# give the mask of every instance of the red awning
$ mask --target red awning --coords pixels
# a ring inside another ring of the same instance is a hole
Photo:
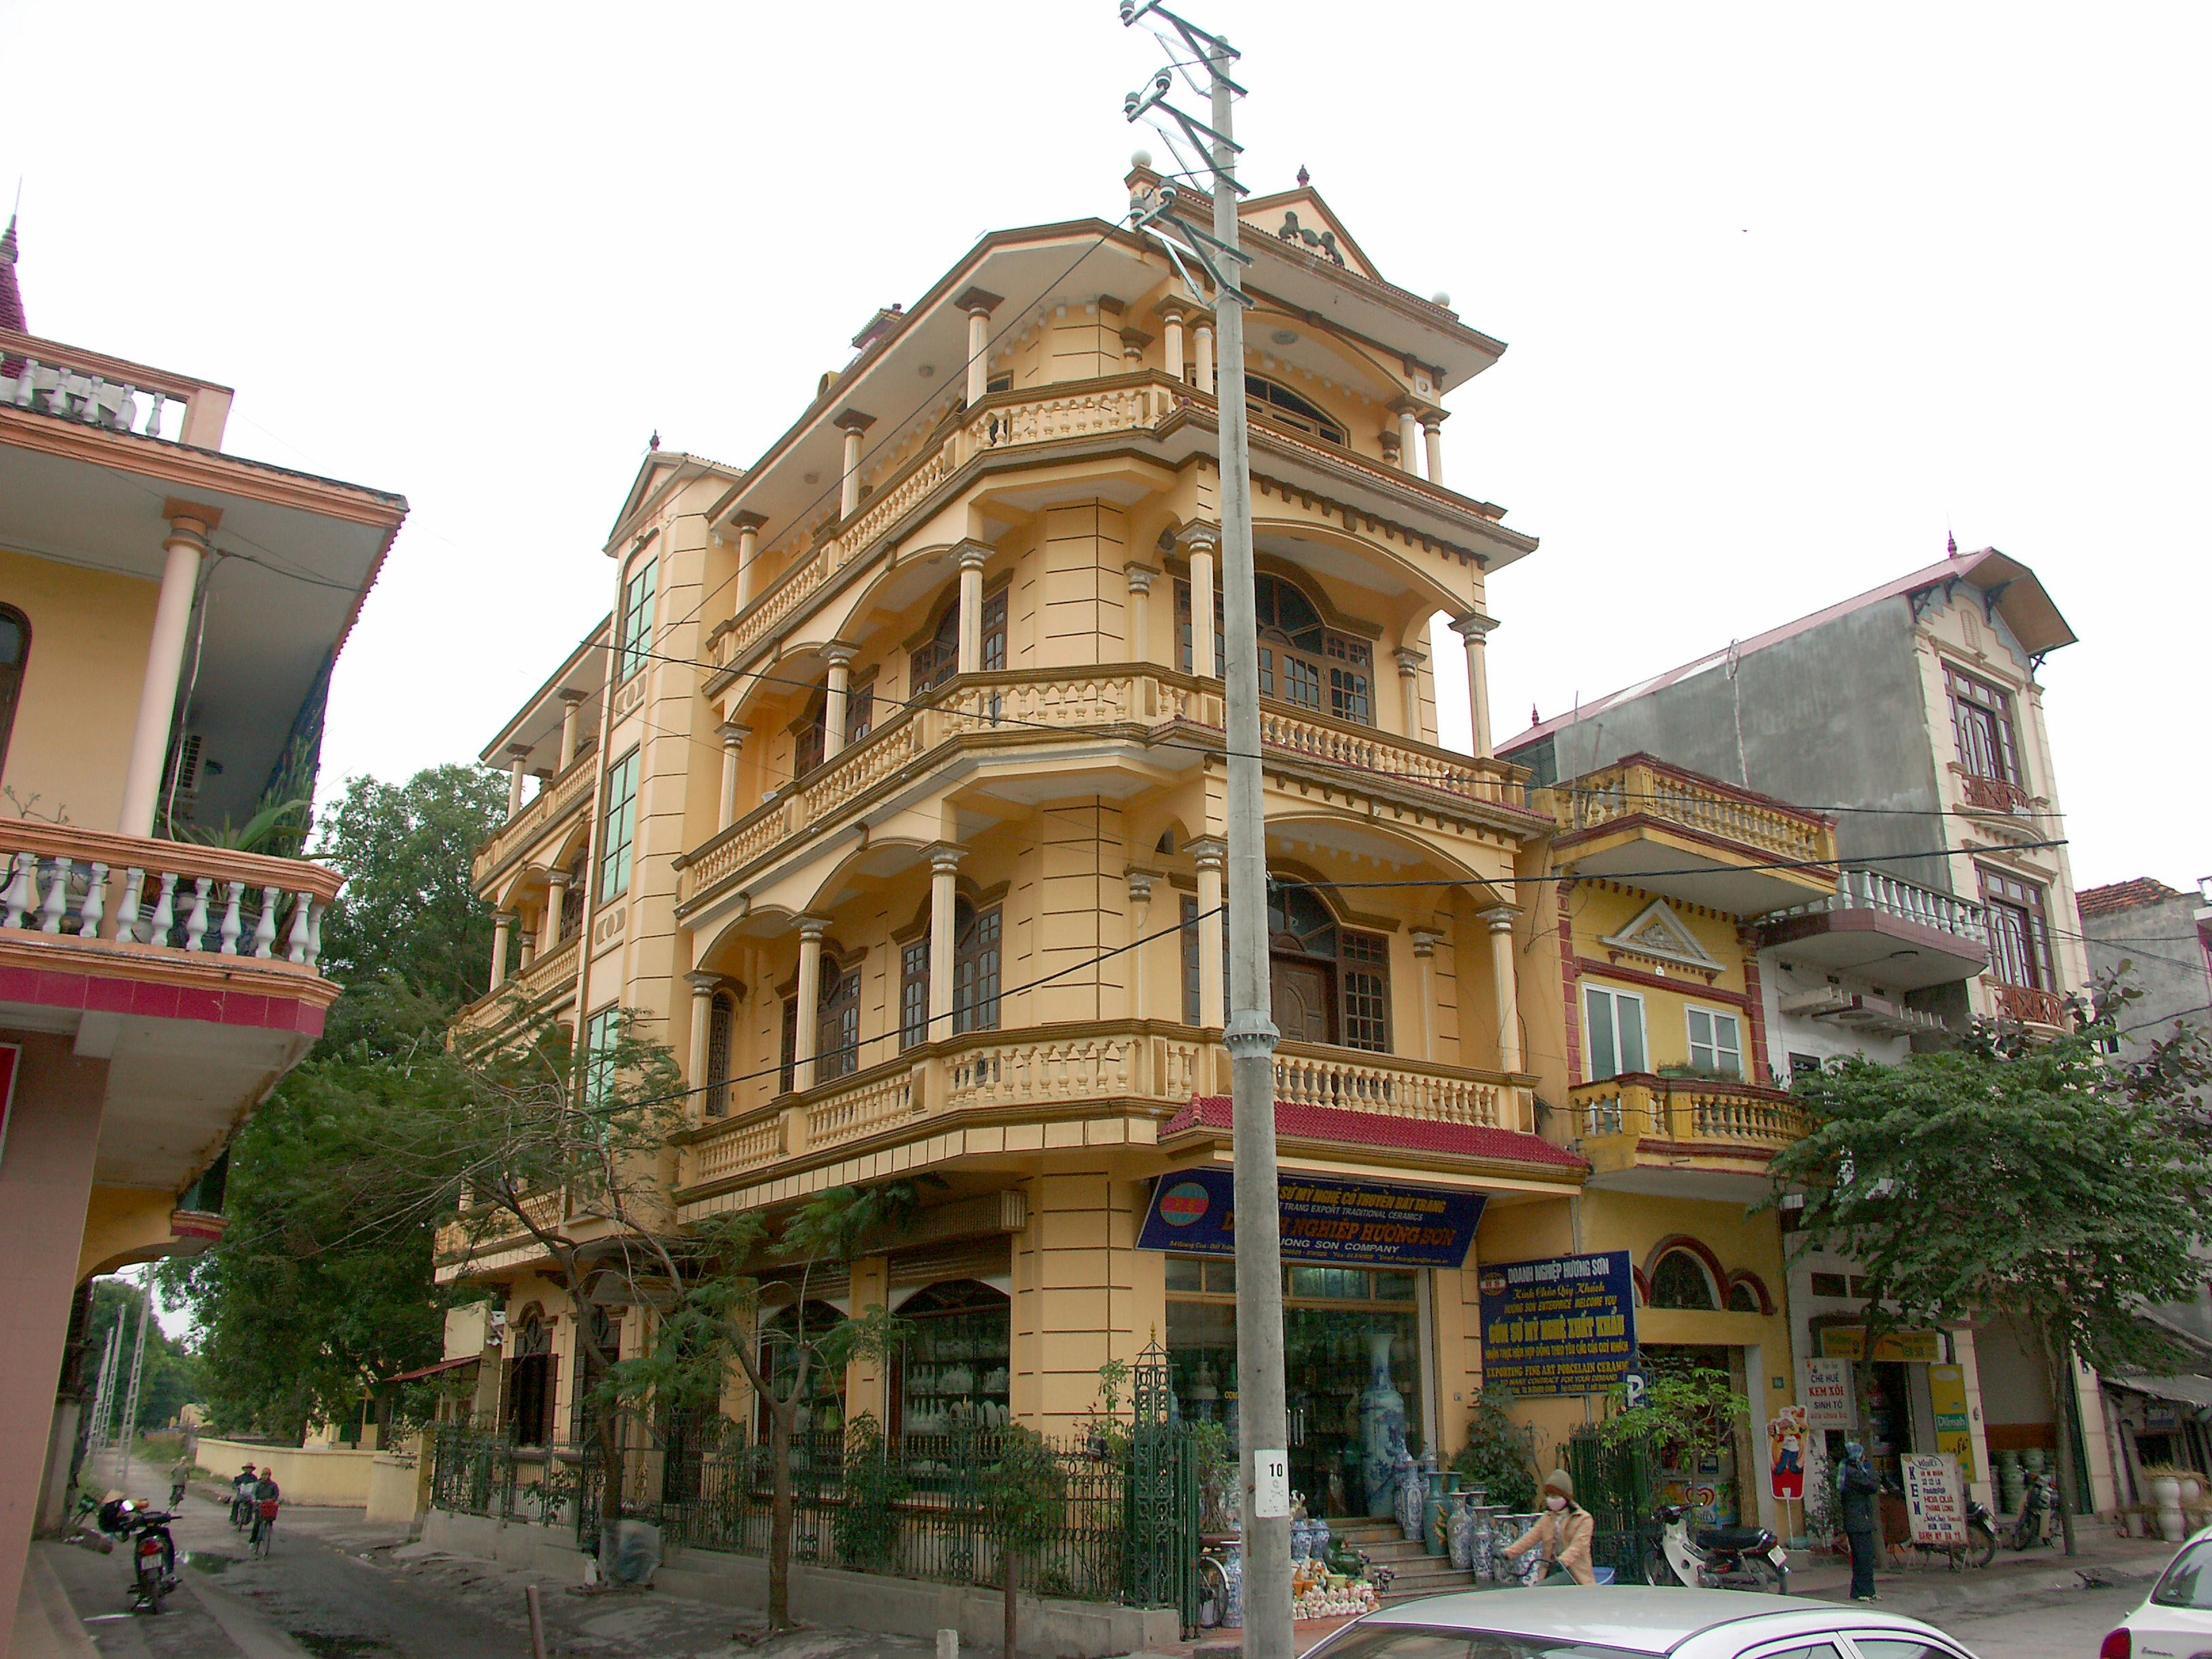
[[[428,1366],[396,1375],[385,1380],[392,1383],[415,1380],[464,1366],[479,1364],[481,1356],[467,1356],[462,1358],[447,1359]]]

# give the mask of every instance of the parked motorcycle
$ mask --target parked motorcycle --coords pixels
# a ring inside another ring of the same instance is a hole
[[[1647,1583],[1696,1588],[1768,1590],[1788,1595],[1788,1555],[1774,1532],[1762,1528],[1736,1526],[1698,1528],[1692,1537],[1686,1506],[1668,1504],[1656,1510],[1655,1518],[1662,1528],[1660,1541],[1649,1551],[1644,1567]]]
[[[133,1566],[131,1610],[159,1614],[163,1598],[179,1586],[175,1569],[175,1547],[168,1526],[175,1517],[172,1512],[154,1509],[148,1501],[117,1498],[100,1505],[96,1523],[102,1534],[129,1542]]]
[[[1967,1540],[1962,1547],[1948,1547],[1909,1538],[1901,1543],[1893,1541],[1889,1547],[1892,1550],[1909,1550],[1922,1556],[1943,1556],[1953,1571],[1967,1565],[1978,1569],[1989,1567],[1998,1548],[1998,1529],[1989,1511],[1970,1495],[1966,1502]],[[1892,1481],[1884,1488],[1901,1511],[1905,1498],[1903,1489]]]
[[[2030,1475],[2019,1514],[2009,1524],[2006,1540],[2014,1551],[2024,1551],[2034,1545],[2051,1546],[2056,1542],[2058,1530],[2058,1498],[2055,1477],[2041,1471]]]

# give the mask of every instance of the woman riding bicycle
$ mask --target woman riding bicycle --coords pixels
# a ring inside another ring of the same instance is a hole
[[[257,1481],[251,1490],[254,1506],[254,1517],[250,1543],[252,1553],[257,1555],[267,1555],[273,1539],[273,1530],[280,1504],[280,1489],[270,1468],[264,1467]]]

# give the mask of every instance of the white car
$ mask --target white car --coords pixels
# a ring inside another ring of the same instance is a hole
[[[1402,1603],[1365,1615],[1316,1646],[1307,1659],[1973,1659],[1968,1649],[1922,1621],[1863,1607],[1750,1592],[1616,1586],[1490,1590],[1449,1595]]]
[[[2120,1626],[2106,1636],[2100,1650],[2102,1659],[2190,1659],[2212,1649],[2212,1528],[2206,1528],[2185,1540],[2143,1601]]]

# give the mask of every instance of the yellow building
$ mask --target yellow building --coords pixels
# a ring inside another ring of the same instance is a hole
[[[666,451],[649,456],[606,541],[611,611],[484,750],[514,774],[514,817],[477,857],[478,889],[498,907],[501,988],[471,1016],[495,1025],[520,1000],[597,1043],[621,1007],[676,1054],[696,1091],[670,1163],[677,1215],[781,1210],[832,1185],[925,1172],[943,1181],[911,1236],[809,1293],[837,1311],[887,1300],[921,1332],[890,1374],[855,1366],[836,1410],[921,1431],[963,1413],[1068,1429],[1097,1400],[1101,1365],[1164,1342],[1188,1413],[1229,1416],[1237,1389],[1229,1261],[1193,1247],[1230,1158],[1223,1019],[1224,795],[1213,331],[1153,246],[1087,220],[988,235],[912,307],[880,313],[794,425],[747,470]],[[1528,804],[1522,773],[1490,757],[1483,659],[1488,574],[1534,549],[1492,505],[1443,484],[1440,400],[1498,359],[1500,344],[1378,275],[1321,198],[1304,187],[1244,205],[1255,263],[1249,380],[1281,1147],[1286,1212],[1315,1235],[1363,1203],[1414,1220],[1435,1266],[1378,1244],[1294,1258],[1288,1273],[1294,1483],[1324,1510],[1366,1512],[1360,1398],[1395,1392],[1415,1450],[1460,1446],[1480,1362],[1471,1200],[1486,1202],[1486,1234],[1579,1188],[1584,1161],[1540,1132],[1515,970],[1516,869],[1553,822]],[[564,1440],[575,1401],[574,1312],[522,1238],[441,1267],[506,1289],[504,1420],[525,1443]],[[1477,754],[1438,746],[1429,625],[1440,612],[1460,630],[1473,674]],[[643,1335],[635,1310],[615,1314],[625,1347]],[[1332,234],[1318,252],[1286,225]]]
[[[313,1042],[338,989],[319,973],[320,920],[340,878],[320,866],[183,841],[186,830],[246,821],[272,787],[312,790],[331,666],[407,508],[400,497],[224,454],[228,388],[24,332],[13,222],[0,240],[0,1209],[11,1225],[0,1328],[0,1632],[15,1617],[30,1533],[64,1520],[90,1369],[78,1353],[92,1277],[199,1247],[221,1234],[223,1151],[239,1124]],[[31,1623],[49,1603],[33,1584],[20,1602]],[[17,1644],[47,1652],[43,1628]]]

